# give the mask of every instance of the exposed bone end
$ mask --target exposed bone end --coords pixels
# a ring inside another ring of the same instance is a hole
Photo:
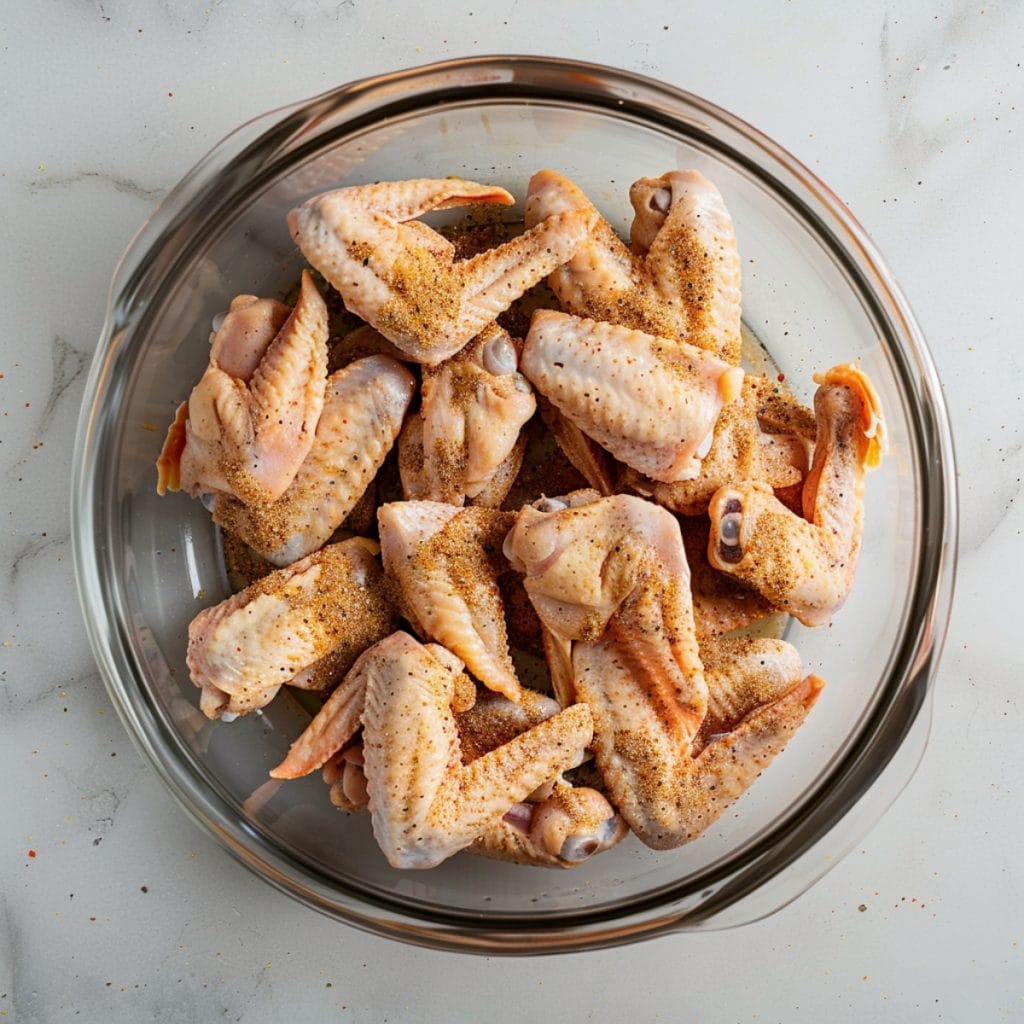
[[[629,191],[629,198],[634,210],[634,217],[630,231],[630,240],[635,250],[641,253],[648,252],[664,223],[672,205],[672,192],[665,177],[640,179],[632,184]]]
[[[492,375],[501,376],[515,372],[518,366],[519,356],[515,345],[507,332],[497,331],[483,345],[481,356],[481,361],[484,369]]]
[[[547,853],[569,863],[578,863],[620,841],[629,830],[605,797],[595,789],[558,785],[551,796],[534,810],[529,830],[530,838]]]
[[[734,499],[726,503],[723,514],[718,522],[717,534],[718,546],[718,554],[721,560],[732,564],[742,559],[742,549],[740,545],[740,539],[742,523],[742,506],[738,500]]]
[[[708,508],[710,523],[707,551],[707,560],[713,568],[730,574],[743,559],[751,537],[748,519],[748,493],[762,489],[771,495],[771,489],[766,485],[756,482],[740,487],[722,487],[713,495]]]
[[[652,192],[648,199],[648,204],[652,210],[662,213],[667,213],[671,204],[671,189],[664,187],[659,187]]]

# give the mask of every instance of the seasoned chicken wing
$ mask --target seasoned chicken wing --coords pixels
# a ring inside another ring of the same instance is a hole
[[[274,571],[223,602],[200,613],[190,625],[187,663],[193,683],[202,690],[200,708],[210,718],[233,717],[267,705],[284,683],[319,690],[348,670],[362,650],[393,631],[397,618],[385,596],[383,575],[374,543],[357,538],[329,546],[284,569]]]
[[[693,478],[700,472],[700,460],[710,447],[713,429],[723,406],[739,396],[744,371],[692,346],[623,327],[547,310],[535,311],[522,356],[523,371],[540,392],[582,431],[628,465],[653,479],[668,482]]]
[[[880,404],[867,376],[855,367],[843,364],[814,379],[819,383],[814,402],[818,428],[812,465],[803,488],[803,517],[792,512],[774,496],[770,487],[760,482],[726,486],[715,493],[710,505],[711,526],[708,544],[708,559],[713,566],[752,587],[769,602],[809,626],[823,625],[845,600],[853,583],[863,528],[864,472],[879,462],[884,435]]]
[[[646,179],[633,185],[630,196],[636,210],[633,228],[633,250],[628,248],[577,185],[554,171],[543,170],[531,179],[525,213],[527,225],[564,210],[585,209],[593,214],[596,224],[573,258],[549,276],[548,281],[564,309],[579,316],[641,331],[666,339],[684,340],[737,366],[740,359],[739,258],[729,216],[717,190],[696,171],[672,172],[659,179]],[[615,468],[607,455],[595,446],[581,422],[558,408],[545,420],[565,453],[593,487],[607,495],[615,492]]]
[[[362,759],[374,835],[391,865],[398,868],[430,868],[467,846],[540,785],[581,762],[593,733],[589,710],[581,704],[551,716],[464,765],[452,702],[463,663],[437,644],[423,645],[407,634],[398,631],[366,652],[342,685],[345,695],[333,708],[329,702],[310,726],[321,738],[328,733],[344,744],[357,712],[363,723]],[[276,777],[292,777],[310,762],[309,745],[300,737],[301,750],[273,771]],[[321,744],[312,761],[320,761],[326,748]]]
[[[179,408],[158,461],[158,493],[181,489],[195,496],[206,493],[233,495],[244,502],[271,501],[283,494],[312,446],[315,428],[323,407],[326,379],[328,327],[326,306],[309,273],[303,271],[298,301],[293,309],[273,300],[241,295],[232,300],[227,315],[212,338],[209,365],[187,402]]]
[[[686,328],[685,339],[731,363],[739,364],[741,337],[741,266],[733,222],[718,189],[696,170],[676,170],[655,178],[640,179],[631,186],[630,197],[635,213],[631,229],[633,252],[644,256],[644,266],[659,293],[685,310]]]
[[[513,481],[522,459],[521,429],[537,409],[531,385],[518,371],[519,354],[516,341],[496,324],[490,324],[466,347],[437,367],[423,369],[420,412],[408,419],[399,440],[399,460],[404,494],[408,500],[429,500],[461,505],[468,499],[483,498],[482,504],[499,507]]]
[[[643,684],[659,692],[658,704],[679,720],[679,728],[692,736],[705,716],[707,696],[696,640],[689,594],[689,572],[677,522],[669,512],[636,497],[624,495],[600,498],[593,491],[583,491],[558,499],[544,499],[522,509],[503,546],[512,567],[524,573],[524,586],[549,638],[548,655],[556,694],[562,704],[583,699],[573,653],[580,642],[594,642],[604,635],[614,615],[635,590],[651,591],[651,600],[663,607],[664,628],[652,633],[644,655],[655,678]]]
[[[562,711],[464,766],[450,701],[459,664],[447,662],[435,646],[423,647],[406,634],[397,634],[380,647],[381,656],[368,681],[364,725],[364,756],[374,834],[390,863],[396,867],[428,868],[468,845],[543,782],[580,763],[593,733],[590,712],[583,704]]]
[[[348,187],[316,196],[288,215],[292,236],[310,263],[338,290],[347,308],[365,320],[416,361],[433,366],[454,354],[526,291],[571,256],[593,225],[593,214],[586,210],[568,210],[539,221],[526,233],[471,258],[457,262],[451,242],[416,219],[426,212],[479,203],[513,204],[513,197],[503,189],[453,178],[440,180],[422,179]]]
[[[509,652],[506,626],[497,578],[506,567],[501,551],[502,540],[514,520],[513,514],[482,508],[464,508],[436,502],[389,502],[378,510],[383,565],[400,590],[402,611],[420,635],[443,644],[465,662],[471,673],[488,687],[514,700],[518,698],[520,687]]]
[[[378,471],[396,439],[415,388],[415,380],[408,370],[389,356],[380,355],[361,358],[330,376],[324,408],[316,428],[315,441],[289,487],[277,501],[244,503],[232,498],[217,496],[214,505],[214,520],[276,566],[285,566],[322,546],[352,511]]]
[[[803,720],[821,685],[813,677],[797,682],[778,699],[750,711],[724,735],[711,735],[703,747],[695,746],[709,710],[709,686],[700,660],[689,597],[687,567],[677,524],[670,513],[635,497],[618,496],[547,512],[525,507],[505,544],[511,562],[526,573],[525,586],[560,655],[552,664],[553,673],[569,673],[575,698],[588,704],[594,717],[594,757],[615,806],[642,841],[658,850],[678,846],[702,832],[747,788]]]
[[[573,258],[549,276],[548,282],[566,310],[579,316],[620,325],[667,338],[686,341],[736,366],[740,360],[740,263],[732,221],[717,189],[697,171],[674,171],[655,179],[644,179],[631,186],[630,198],[636,212],[631,232],[632,250],[626,246],[581,190],[567,178],[551,170],[542,170],[531,178],[524,212],[527,227],[566,210],[590,210],[596,222],[585,242],[577,248]]]

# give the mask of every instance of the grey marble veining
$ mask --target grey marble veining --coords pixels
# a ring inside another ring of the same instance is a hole
[[[165,3],[106,0],[5,10],[3,94],[9,127],[0,156],[4,234],[0,267],[9,286],[0,349],[0,749],[7,780],[0,848],[0,1021],[417,1020],[658,1020],[815,1021],[1022,1020],[1024,900],[1020,675],[1024,666],[1014,621],[1024,578],[1024,375],[1018,298],[1024,149],[1024,7],[1011,3],[738,3],[714,7],[656,1],[640,6],[511,0],[437,6],[345,2]],[[102,323],[109,279],[119,254],[154,204],[217,139],[248,117],[362,75],[471,52],[563,53],[641,70],[707,96],[767,131],[821,175],[866,225],[900,279],[930,340],[955,427],[964,519],[958,597],[936,695],[932,738],[919,772],[882,821],[822,882],[783,912],[738,931],[676,937],[625,950],[541,960],[474,959],[407,948],[339,926],[301,907],[255,879],[185,817],[135,751],[108,702],[86,642],[74,590],[68,519],[71,444],[89,360]]]

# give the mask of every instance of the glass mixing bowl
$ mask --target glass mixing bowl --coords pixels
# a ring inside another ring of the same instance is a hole
[[[778,909],[818,879],[860,838],[909,779],[926,745],[934,671],[950,608],[956,544],[955,474],[948,423],[932,361],[910,311],[863,229],[824,184],[768,138],[706,101],[654,81],[608,68],[540,58],[500,57],[453,61],[354,83],[244,124],[191,170],[143,226],[117,268],[79,424],[74,473],[73,530],[80,597],[93,648],[113,702],[138,747],[190,815],[260,876],[304,902],[349,923],[407,941],[472,951],[533,953],[605,946],[677,930],[740,924]],[[736,223],[744,271],[744,317],[799,397],[810,398],[813,372],[858,359],[877,386],[888,420],[891,451],[867,482],[866,531],[856,587],[829,629],[790,628],[788,637],[828,685],[807,723],[754,787],[708,833],[678,851],[654,852],[632,839],[572,871],[524,868],[462,854],[429,872],[392,871],[374,845],[367,816],[336,812],[318,776],[278,785],[267,776],[309,717],[285,694],[260,713],[229,724],[205,720],[185,665],[187,625],[196,612],[229,594],[217,534],[202,506],[181,494],[156,497],[154,464],[167,424],[206,365],[211,320],[236,293],[280,294],[293,284],[301,261],[286,228],[285,213],[308,196],[330,188],[380,179],[456,175],[504,186],[521,198],[533,171],[553,167],[577,180],[618,229],[629,229],[628,184],[675,167],[701,169],[722,191]]]

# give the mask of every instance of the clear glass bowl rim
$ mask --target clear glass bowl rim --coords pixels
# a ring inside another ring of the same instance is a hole
[[[75,443],[71,517],[76,578],[89,640],[110,697],[134,743],[188,814],[255,873],[307,905],[366,930],[419,944],[471,952],[531,954],[611,946],[668,932],[747,921],[782,907],[826,872],[806,865],[811,850],[857,816],[857,835],[844,837],[844,851],[880,815],[913,774],[927,738],[931,688],[949,618],[957,552],[956,470],[948,415],[927,345],[905,299],[866,233],[842,202],[815,175],[770,139],[735,116],[693,94],[631,72],[594,64],[531,56],[485,56],[448,61],[359,80],[259,117],[233,131],[192,168],[139,229],[113,274],[105,321],[87,383]],[[111,589],[104,508],[113,483],[99,454],[111,439],[125,345],[140,300],[155,280],[172,272],[166,260],[185,245],[198,223],[209,224],[254,173],[272,177],[276,166],[325,141],[311,132],[329,113],[348,132],[377,120],[449,103],[499,99],[582,105],[692,137],[701,136],[719,152],[755,173],[802,215],[843,263],[883,324],[914,432],[920,494],[917,575],[905,631],[881,700],[851,750],[817,789],[811,813],[791,813],[750,849],[685,884],[627,904],[626,912],[602,911],[522,919],[428,912],[340,887],[278,849],[239,815],[233,804],[175,755],[176,738],[153,709],[128,648]],[[849,814],[888,767],[887,792],[876,795],[868,816]],[[751,896],[786,875],[774,898],[743,911]],[[916,746],[897,764],[894,757],[911,735]]]

